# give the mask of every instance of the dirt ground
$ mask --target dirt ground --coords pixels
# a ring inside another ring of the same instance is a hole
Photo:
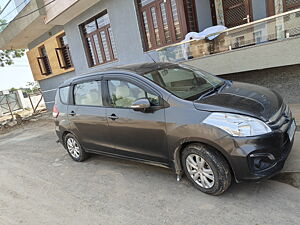
[[[174,173],[166,169],[129,161],[99,156],[94,156],[82,163],[77,163],[71,160],[61,145],[54,142],[58,139],[54,132],[54,123],[49,119],[45,119],[29,123],[0,136],[0,225],[24,224],[29,225],[74,225],[78,224],[103,225],[109,225],[124,224],[128,225],[155,224],[181,225],[198,224],[260,224],[289,224],[293,225],[300,224],[300,190],[290,185],[273,180],[269,180],[258,184],[254,183],[233,184],[229,190],[223,195],[218,197],[209,196],[198,191],[184,178],[181,182],[177,182]]]

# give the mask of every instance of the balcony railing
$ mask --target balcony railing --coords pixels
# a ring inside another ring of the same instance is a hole
[[[218,33],[211,34],[202,39],[183,42],[168,46],[157,50],[161,62],[178,62],[220,53],[251,46],[259,45],[278,40],[287,39],[293,37],[300,36],[300,8],[295,10],[259,20],[223,31]],[[208,37],[218,36],[212,40],[209,40]]]

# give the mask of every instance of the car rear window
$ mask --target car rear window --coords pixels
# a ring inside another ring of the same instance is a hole
[[[68,86],[66,87],[64,87],[59,89],[59,93],[61,101],[63,104],[67,104],[68,103],[69,89],[70,87]]]

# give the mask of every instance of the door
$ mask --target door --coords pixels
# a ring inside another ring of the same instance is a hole
[[[251,0],[222,0],[224,16],[225,26],[229,28],[241,25],[253,21],[252,8]]]
[[[96,151],[113,152],[113,147],[111,143],[111,136],[109,135],[108,124],[106,116],[106,109],[103,105],[101,81],[92,80],[76,84],[73,87],[73,105],[69,105],[68,110],[68,117],[71,124],[71,128],[72,132],[76,135],[83,147],[88,150]]]
[[[146,160],[169,164],[169,157],[166,138],[165,113],[164,108],[160,106],[162,101],[158,94],[148,90],[143,87],[139,86],[138,82],[131,80],[127,80],[124,78],[107,79],[108,103],[110,107],[107,108],[108,121],[113,142],[116,148],[116,153],[127,157],[140,158]],[[151,104],[150,109],[144,112],[140,111],[135,111],[130,108],[133,102],[141,98],[148,98]]]

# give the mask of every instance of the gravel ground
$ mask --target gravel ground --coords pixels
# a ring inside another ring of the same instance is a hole
[[[204,194],[192,187],[185,178],[180,182],[176,182],[176,177],[172,172],[166,169],[124,160],[110,158],[102,156],[94,156],[82,163],[73,162],[62,147],[55,143],[56,139],[53,122],[46,119],[31,123],[0,136],[0,225],[18,224],[41,225],[79,224],[104,225],[129,224],[127,225],[156,224],[184,225],[193,224],[250,224],[254,225],[271,224],[300,224],[299,212],[300,208],[300,190],[290,185],[273,180],[269,180],[258,184],[254,183],[234,184],[223,196],[215,197]]]

